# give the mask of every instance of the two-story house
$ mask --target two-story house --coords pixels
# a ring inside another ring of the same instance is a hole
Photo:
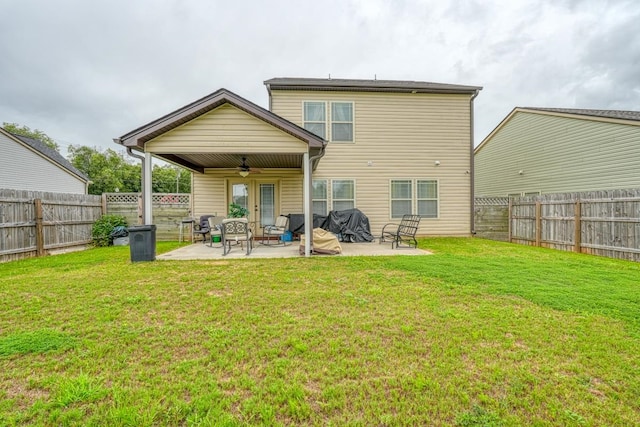
[[[269,111],[223,88],[121,137],[114,141],[144,154],[148,181],[152,155],[194,171],[192,182],[192,211],[195,215],[212,214],[225,215],[231,202],[247,207],[258,231],[280,214],[303,213],[310,219],[312,213],[325,214],[332,210],[358,208],[369,218],[372,234],[377,235],[385,223],[397,221],[406,213],[420,214],[423,218],[419,235],[467,235],[471,233],[473,198],[473,101],[481,87],[410,81],[277,78],[265,81],[269,96]],[[145,219],[150,224],[150,208],[146,207]]]

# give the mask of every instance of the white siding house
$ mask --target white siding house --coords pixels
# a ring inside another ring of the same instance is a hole
[[[475,196],[508,196],[634,188],[640,188],[640,112],[627,111],[535,108],[515,108],[483,141],[475,150]]]
[[[86,194],[89,179],[74,167],[56,151],[49,148],[40,141],[27,137],[11,134],[0,127],[0,149],[2,153],[0,157],[0,188],[50,192]]]

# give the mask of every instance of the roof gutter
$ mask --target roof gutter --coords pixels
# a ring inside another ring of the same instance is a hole
[[[470,176],[470,216],[471,234],[474,235],[476,234],[475,225],[475,191],[474,154],[474,99],[478,96],[480,89],[477,89],[471,97],[470,100],[470,168],[469,172]]]

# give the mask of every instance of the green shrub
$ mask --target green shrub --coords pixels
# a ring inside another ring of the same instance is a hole
[[[92,238],[95,246],[108,246],[112,244],[111,233],[116,226],[126,226],[128,225],[125,217],[117,215],[105,215],[95,222],[92,228]]]

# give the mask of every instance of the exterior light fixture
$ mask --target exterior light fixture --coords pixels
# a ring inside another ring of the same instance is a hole
[[[249,175],[249,171],[241,170],[240,169],[239,174],[240,176],[244,178],[248,176]]]

